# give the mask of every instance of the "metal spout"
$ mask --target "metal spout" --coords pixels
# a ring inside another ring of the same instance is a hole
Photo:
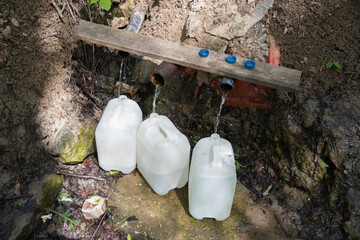
[[[235,80],[230,78],[225,77],[224,76],[221,80],[219,87],[223,90],[226,91],[230,91],[234,89],[235,85]]]
[[[166,85],[178,72],[179,70],[177,66],[171,63],[163,62],[152,72],[151,77],[151,81],[155,86],[162,87]]]

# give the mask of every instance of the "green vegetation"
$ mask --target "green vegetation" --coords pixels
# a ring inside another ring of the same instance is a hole
[[[91,5],[99,2],[100,9],[101,8],[102,8],[107,11],[109,11],[111,7],[112,3],[111,0],[89,0],[89,4]]]
[[[58,201],[72,202],[75,200],[67,193],[61,193],[58,198]]]
[[[74,231],[75,231],[75,227],[77,224],[77,223],[65,215],[70,211],[70,209],[64,214],[62,214],[54,210],[46,208],[43,209],[54,213],[60,216],[61,217],[58,223],[63,219],[64,219],[70,222],[71,225]]]
[[[241,164],[237,161],[235,160],[236,167],[236,171],[239,171],[240,168],[246,168],[246,166]]]
[[[16,51],[14,51],[10,53],[12,54],[10,55],[14,56],[18,55],[18,52]]]
[[[115,170],[110,170],[110,171],[105,174],[107,175],[111,175],[119,173],[119,171]]]
[[[129,233],[127,236],[127,240],[131,240],[131,235]]]
[[[329,69],[333,67],[335,67],[341,69],[341,65],[337,62],[329,62],[326,64],[326,68]]]
[[[236,171],[239,171],[241,167],[242,168],[246,168],[248,166],[240,164],[236,159],[238,159],[242,157],[242,155],[235,153],[234,154],[236,167]]]

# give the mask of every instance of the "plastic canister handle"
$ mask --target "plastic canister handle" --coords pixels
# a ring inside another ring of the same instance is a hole
[[[210,138],[210,142],[212,143],[212,159],[211,166],[214,167],[222,167],[223,165],[220,159],[219,150],[219,142],[220,136],[217,134],[212,134]]]
[[[122,111],[123,105],[127,99],[128,98],[124,95],[121,95],[119,98],[120,103],[116,108],[113,115],[112,116],[109,121],[110,124],[117,124],[117,121]]]
[[[171,140],[176,138],[176,134],[173,133],[166,124],[160,122],[156,123],[158,124],[158,126],[160,129],[165,135],[167,139]]]

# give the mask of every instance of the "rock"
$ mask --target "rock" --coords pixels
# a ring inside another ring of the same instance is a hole
[[[60,187],[63,181],[61,177],[55,174],[46,175],[42,180],[33,182],[29,185],[29,189],[30,193],[34,195],[33,199],[28,201],[36,201],[36,204],[27,204],[31,206],[31,207],[25,210],[29,211],[15,219],[15,225],[8,240],[16,240],[27,239],[33,232],[36,228],[40,222],[43,208],[51,206],[53,202],[56,198],[60,191]]]
[[[180,189],[172,190],[164,196],[160,196],[153,192],[150,187],[137,171],[136,174],[127,175],[121,178],[115,183],[112,184],[109,196],[108,204],[116,207],[112,212],[114,222],[114,226],[122,231],[131,233],[132,237],[135,234],[146,236],[152,239],[209,239],[213,238],[220,239],[240,239],[238,228],[248,206],[249,196],[248,190],[238,181],[232,209],[230,217],[223,221],[216,221],[212,219],[196,220],[190,216],[188,206],[188,192],[187,185]]]
[[[50,153],[55,156],[60,156],[63,163],[69,164],[73,164],[81,162],[88,156],[94,153],[95,149],[95,140],[94,136],[95,136],[96,123],[90,121],[90,123],[77,126],[71,129],[69,127],[65,127],[59,131],[52,146]]]
[[[360,217],[356,217],[344,223],[344,228],[345,232],[349,234],[348,239],[355,240],[360,238]]]
[[[125,18],[130,18],[131,15],[134,8],[135,7],[134,2],[133,0],[126,0],[126,2],[122,5],[120,7]]]
[[[7,26],[3,31],[4,36],[6,36],[10,35],[11,31],[11,27],[9,26]]]
[[[20,26],[19,25],[19,23],[17,19],[13,18],[11,18],[11,23],[16,27]]]
[[[109,24],[112,28],[116,28],[117,29],[125,27],[129,23],[129,19],[124,17],[115,17],[108,22],[110,22]]]
[[[37,211],[36,213],[34,212],[30,212],[22,215],[16,218],[15,221],[14,227],[8,240],[18,240],[27,239],[33,232],[36,228],[40,221],[41,212]]]
[[[150,77],[151,74],[155,69],[158,65],[152,61],[144,59],[142,59],[137,63],[133,69],[132,74],[133,79],[137,82],[142,84],[149,83],[151,82]]]
[[[193,1],[190,5],[190,12],[186,24],[186,30],[187,36],[192,37],[198,34],[205,32],[213,36],[229,40],[239,37],[244,36],[253,25],[260,21],[273,4],[273,0],[265,0],[261,3],[258,3],[255,9],[247,9],[249,8],[244,1],[236,1],[228,2],[224,0],[216,1],[215,5],[212,0],[207,0],[205,1]],[[228,6],[226,8],[222,7],[224,5]],[[238,11],[238,9],[243,9],[243,11]]]
[[[116,60],[113,60],[109,65],[109,74],[110,78],[114,78],[114,79],[118,78],[119,74],[120,67],[119,66]]]
[[[303,104],[301,113],[303,114],[304,119],[303,126],[306,128],[308,128],[312,126],[315,122],[319,115],[320,111],[319,106],[319,102],[315,99],[309,99]]]
[[[360,189],[356,188],[350,188],[347,193],[346,200],[347,200],[349,212],[354,215],[356,215],[360,216]]]
[[[306,193],[298,189],[289,187],[288,186],[284,186],[283,190],[287,196],[287,197],[286,201],[289,206],[297,210],[301,209],[305,204],[307,202],[308,196]]]
[[[205,33],[199,33],[195,35],[195,38],[198,42],[198,44],[197,44],[199,47],[206,48],[211,50],[218,51],[222,53],[226,50],[228,43],[229,42],[225,40],[218,37],[213,36]]]
[[[98,196],[94,196],[85,200],[82,208],[82,212],[85,218],[85,219],[89,220],[91,219],[95,219],[99,218],[102,214],[104,214],[106,208],[105,205],[105,199],[102,197]]]
[[[52,174],[45,176],[41,181],[37,181],[33,182],[29,185],[29,189],[30,193],[34,195],[35,198],[38,205],[42,208],[51,206],[53,202],[56,198],[60,190],[60,187],[63,182],[63,178],[58,175],[54,174]]]

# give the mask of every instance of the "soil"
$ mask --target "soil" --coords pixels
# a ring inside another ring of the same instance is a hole
[[[14,217],[19,216],[23,211],[17,202],[25,202],[29,183],[42,178],[46,174],[66,169],[79,174],[100,176],[111,181],[122,175],[108,176],[98,167],[96,155],[88,157],[83,163],[73,166],[66,166],[59,164],[59,160],[48,153],[56,133],[64,126],[84,122],[89,118],[98,120],[104,107],[111,96],[100,89],[96,72],[108,71],[105,66],[116,56],[114,51],[96,46],[97,71],[92,72],[91,47],[71,37],[71,30],[81,18],[75,11],[70,12],[70,8],[82,12],[85,1],[63,1],[72,3],[73,7],[66,6],[61,19],[50,1],[41,0],[33,1],[0,1],[0,85],[0,219],[0,239],[6,239],[12,229]],[[347,94],[349,89],[359,89],[360,62],[359,57],[359,1],[294,0],[292,1],[275,1],[274,6],[264,18],[263,23],[269,27],[281,50],[281,62],[283,66],[303,71],[300,91],[296,93],[278,92],[279,101],[286,103],[289,108],[295,108],[307,99],[330,95],[335,99],[339,96]],[[239,178],[250,191],[253,200],[268,209],[275,205],[281,205],[282,210],[281,221],[288,221],[292,226],[291,230],[283,229],[286,235],[306,239],[346,239],[347,235],[341,227],[342,219],[337,213],[323,207],[323,199],[311,199],[305,207],[298,211],[289,207],[283,192],[283,183],[277,178],[267,172],[268,161],[253,155],[237,159],[242,164],[252,163],[239,171]],[[91,236],[101,224],[96,235],[96,239],[126,239],[126,235],[110,228],[111,214],[106,214],[103,220],[84,221],[81,212],[81,202],[91,193],[97,190],[99,195],[106,195],[109,184],[93,180],[87,187],[81,179],[64,176],[65,182],[62,190],[81,200],[68,204],[56,202],[53,207],[64,213],[69,206],[72,210],[71,218],[79,220],[78,234],[71,235],[72,229],[68,222],[63,222],[60,229],[54,225],[58,219],[44,223],[28,239],[74,239],[74,236]],[[139,33],[178,42],[184,40],[184,27],[189,9],[189,0],[152,1],[150,12]],[[244,239],[267,239],[262,236],[257,235],[256,223],[249,224],[245,221],[243,228],[238,230]],[[145,98],[152,94],[153,87],[148,85],[132,97],[144,105]],[[339,62],[341,69],[334,68],[326,69],[325,64],[333,61]],[[264,196],[263,192],[271,185],[270,196]],[[110,91],[116,96],[115,81]],[[131,70],[132,59],[128,64],[127,75]],[[127,84],[131,87],[135,83],[128,79]],[[196,44],[196,40],[186,40],[190,44]],[[196,131],[196,126],[190,125],[191,130]],[[55,1],[62,7],[61,1]]]

